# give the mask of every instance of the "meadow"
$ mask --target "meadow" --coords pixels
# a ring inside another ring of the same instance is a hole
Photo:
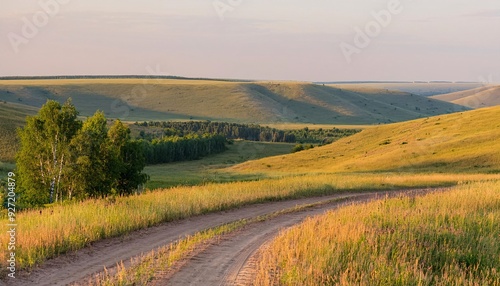
[[[111,117],[125,116],[128,121],[218,119],[248,123],[260,120],[291,128],[320,128],[333,123],[363,125],[363,132],[325,146],[289,154],[294,144],[236,141],[226,152],[191,161],[145,167],[151,179],[145,192],[127,197],[110,196],[103,199],[49,205],[42,209],[18,212],[16,219],[18,226],[16,250],[17,269],[30,269],[50,258],[89,246],[96,241],[167,222],[256,203],[339,193],[431,187],[456,186],[451,192],[434,194],[421,198],[399,198],[341,210],[333,215],[335,219],[324,218],[308,221],[313,227],[325,223],[323,241],[308,241],[311,229],[301,233],[302,226],[282,235],[282,244],[298,239],[305,240],[281,250],[277,241],[272,245],[278,254],[267,253],[260,272],[262,285],[314,285],[318,282],[348,284],[370,284],[374,281],[389,281],[383,285],[416,285],[477,283],[482,284],[498,283],[498,265],[483,253],[500,253],[490,243],[498,244],[498,230],[493,238],[485,231],[498,226],[498,197],[500,174],[500,126],[499,107],[428,117],[432,115],[465,110],[462,107],[405,93],[373,88],[316,85],[307,83],[235,82],[191,80],[121,79],[0,81],[0,93],[7,103],[0,102],[0,174],[4,179],[6,172],[14,169],[15,128],[22,126],[26,115],[33,114],[47,98],[65,100],[70,94],[83,116],[92,114],[99,105]],[[328,228],[344,227],[340,238],[328,232]],[[5,272],[7,251],[1,251],[0,265]],[[127,109],[120,114],[111,107],[117,102]],[[230,231],[231,227],[208,233],[211,237]],[[378,126],[371,125],[420,118],[412,121]],[[8,233],[0,232],[0,241],[8,241]],[[7,216],[2,212],[0,224],[7,225]],[[313,242],[326,246],[312,251]],[[136,91],[141,88],[147,91],[140,97]],[[374,244],[378,252],[369,252]],[[451,249],[440,254],[439,249]],[[343,219],[336,220],[340,211]]]
[[[97,286],[126,285],[140,285],[155,284],[158,280],[163,278],[178,269],[180,263],[189,259],[202,252],[211,246],[219,243],[230,234],[242,229],[250,224],[265,221],[281,215],[301,211],[313,207],[333,202],[339,202],[347,200],[347,198],[337,198],[331,200],[310,204],[302,205],[261,216],[250,219],[243,219],[199,232],[181,239],[168,245],[159,248],[148,253],[132,259],[128,267],[122,262],[117,265],[116,269],[108,270],[98,274],[88,280],[88,285]]]
[[[16,131],[17,128],[24,126],[26,116],[36,114],[37,110],[36,108],[24,106],[16,103],[5,103],[0,100],[0,162],[14,162],[16,149],[18,142]]]
[[[423,96],[434,96],[436,95],[452,93],[470,90],[483,86],[483,83],[457,83],[435,82],[417,82],[413,83],[409,82],[372,82],[370,83],[346,83],[328,84],[335,87],[372,89],[380,89],[397,90]]]
[[[319,196],[341,192],[379,190],[394,190],[408,188],[436,186],[449,186],[462,182],[490,179],[500,179],[499,175],[470,174],[466,175],[422,174],[408,175],[394,174],[354,174],[346,175],[324,174],[316,174],[308,176],[297,176],[246,182],[237,182],[221,184],[208,184],[203,186],[179,187],[145,193],[128,197],[111,197],[101,200],[91,200],[63,205],[54,205],[43,209],[18,213],[16,220],[18,226],[16,254],[19,269],[32,267],[51,257],[82,248],[97,240],[123,235],[132,231],[152,226],[164,222],[186,218],[190,216],[235,208],[247,204],[311,196]],[[0,252],[1,266],[5,266],[6,252]],[[0,234],[0,241],[8,241],[8,233],[4,232]],[[5,217],[0,222],[3,226],[8,223]]]
[[[236,140],[233,144],[227,145],[228,149],[223,153],[211,155],[194,161],[177,162],[166,164],[145,166],[144,172],[150,175],[150,181],[147,182],[146,187],[150,189],[164,188],[182,185],[195,185],[211,183],[218,183],[240,181],[257,180],[265,178],[272,177],[272,174],[240,174],[221,171],[224,169],[246,161],[260,159],[265,157],[289,154],[295,144],[285,143],[268,143]]]
[[[500,172],[500,140],[500,116],[500,106],[469,111],[368,128],[359,133],[327,145],[304,152],[300,152],[284,156],[276,156],[248,162],[233,167],[227,170],[242,173],[264,173],[268,172],[281,173],[336,172],[344,173],[357,172],[469,172],[496,173]]]
[[[432,98],[449,102],[473,108],[481,108],[491,106],[495,106],[500,104],[500,86],[496,85],[487,85],[475,89],[434,96]]]
[[[449,191],[433,193],[422,197],[403,197],[383,200],[344,208],[310,219],[299,225],[280,234],[261,254],[261,260],[255,285],[500,285],[500,182],[494,180],[460,185]]]
[[[361,90],[347,87],[338,88],[303,82],[236,82],[208,80],[148,79],[128,78],[130,79],[74,79],[30,80],[0,80],[0,95],[5,101],[20,103],[39,108],[48,98],[62,102],[70,97],[82,116],[91,116],[98,108],[104,111],[107,118],[119,118],[125,121],[164,120],[201,120],[224,121],[243,123],[270,123],[366,125],[396,122],[464,110],[464,107],[450,103],[401,92],[374,88]]]

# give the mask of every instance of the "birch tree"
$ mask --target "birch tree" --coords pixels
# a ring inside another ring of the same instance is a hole
[[[81,121],[77,120],[78,113],[69,99],[64,105],[52,100],[48,100],[42,107],[36,116],[28,117],[25,127],[18,130],[18,134],[20,139],[20,149],[17,155],[17,171],[19,175],[18,183],[22,199],[29,205],[39,205],[47,203],[56,202],[63,199],[65,186],[69,183],[69,178],[65,176],[67,168],[69,164],[69,145],[71,141],[81,127]]]

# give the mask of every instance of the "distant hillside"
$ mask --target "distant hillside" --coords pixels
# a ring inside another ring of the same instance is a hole
[[[394,90],[428,97],[437,95],[474,89],[482,86],[484,84],[478,83],[469,83],[461,82],[457,83],[445,82],[366,82],[354,83],[345,82],[341,83],[330,83],[330,85],[342,88],[344,86],[345,88],[358,87]]]
[[[25,106],[20,104],[12,103],[5,103],[2,101],[0,101],[0,162],[4,161],[13,162],[17,146],[17,139],[16,128],[24,126],[26,116],[36,114],[37,108]]]
[[[484,107],[500,105],[500,86],[486,86],[470,90],[440,95],[431,97],[434,99],[445,101],[473,108],[480,108]]]
[[[130,121],[159,120],[202,120],[225,121],[247,123],[299,123],[332,124],[374,124],[395,122],[464,110],[464,107],[403,92],[396,92],[383,89],[344,87],[339,88],[307,83],[279,82],[236,82],[207,80],[153,79],[149,78],[127,79],[64,79],[42,80],[0,80],[0,98],[8,102],[15,102],[39,108],[48,99],[63,101],[72,96],[73,102],[82,115],[91,115],[98,109],[103,110],[109,118],[119,118]]]
[[[296,173],[307,172],[345,172],[380,171],[411,171],[448,172],[452,171],[467,172],[491,172],[500,173],[500,124],[500,106],[471,111],[416,120],[412,121],[368,128],[357,134],[340,140],[332,144],[284,156],[271,157],[245,163],[233,167],[233,171],[258,173],[273,172],[292,172]]]

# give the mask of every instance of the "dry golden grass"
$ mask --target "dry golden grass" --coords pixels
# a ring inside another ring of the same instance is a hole
[[[372,83],[356,83],[334,84],[329,85],[339,88],[349,88],[380,89],[397,90],[411,93],[424,96],[431,96],[440,94],[444,94],[463,91],[470,90],[481,87],[484,84],[478,83],[393,83],[376,82]]]
[[[104,286],[127,285],[142,285],[155,284],[155,280],[172,271],[180,261],[207,247],[212,244],[216,243],[225,235],[241,228],[247,224],[246,221],[237,221],[237,222],[206,230],[184,238],[178,241],[131,260],[129,267],[126,267],[123,262],[119,263],[115,271],[109,272],[107,269],[103,272],[96,275],[85,284],[91,286]]]
[[[357,172],[362,171],[371,172],[375,171],[434,172],[483,172],[500,173],[500,167],[500,123],[500,107],[494,107],[471,111],[370,128],[350,137],[345,138],[326,146],[284,156],[277,156],[244,163],[233,167],[232,171],[251,173],[280,172],[286,173],[293,172]]]
[[[485,86],[471,90],[464,91],[434,96],[432,98],[466,106],[473,108],[483,108],[483,107],[500,105],[500,86]]]
[[[258,202],[308,196],[316,196],[348,191],[379,190],[434,186],[448,186],[460,182],[494,178],[500,179],[500,175],[458,175],[430,174],[410,175],[390,174],[356,174],[342,175],[317,174],[308,176],[299,176],[250,182],[242,182],[191,187],[181,187],[147,193],[135,196],[102,200],[92,200],[74,204],[45,208],[42,213],[35,211],[19,213],[16,221],[18,225],[16,255],[19,269],[33,266],[51,257],[87,246],[91,242],[110,237],[122,235],[131,231],[152,226],[161,222],[170,221],[204,213],[223,210]],[[0,252],[0,264],[4,267],[6,262],[5,252]],[[0,233],[0,241],[8,241],[8,232]],[[0,224],[7,224],[6,218],[0,220]]]
[[[277,237],[263,253],[255,285],[438,285],[500,285],[500,181],[491,181],[463,185],[446,192],[437,193],[415,198],[403,197],[344,208],[309,220],[298,226],[286,231]]]
[[[328,203],[345,201],[348,198],[338,198],[330,200],[316,203],[297,206],[269,214],[248,219],[239,220],[231,223],[199,232],[191,236],[188,236],[168,245],[162,247],[138,258],[132,259],[130,264],[127,268],[123,262],[119,263],[116,271],[107,271],[107,269],[102,273],[97,274],[94,278],[88,281],[88,285],[102,286],[121,285],[146,285],[149,281],[153,284],[159,284],[154,280],[162,279],[176,268],[178,262],[189,258],[204,250],[210,246],[216,244],[228,234],[235,232],[250,224],[257,222],[261,222],[284,214],[296,212],[316,206]]]

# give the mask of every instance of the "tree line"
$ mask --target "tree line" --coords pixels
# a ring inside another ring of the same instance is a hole
[[[360,131],[356,129],[340,129],[336,128],[326,129],[312,129],[306,128],[295,130],[281,130],[274,128],[266,127],[254,124],[242,124],[222,122],[200,121],[179,122],[161,121],[148,121],[150,122],[134,123],[138,126],[147,127],[155,127],[155,129],[151,128],[140,131],[140,138],[151,140],[165,136],[181,136],[192,133],[203,134],[216,134],[221,135],[228,139],[238,139],[251,141],[272,142],[327,144],[344,137],[352,135]],[[159,132],[158,128],[162,129]]]
[[[210,134],[206,133],[202,135],[194,134],[190,134],[183,136],[170,136],[162,138],[157,138],[150,141],[144,140],[140,140],[147,164],[157,164],[174,162],[178,161],[195,160],[208,155],[222,152],[227,149],[226,145],[227,141],[225,137],[215,134]]]
[[[62,105],[56,101],[49,100],[42,106],[37,115],[27,117],[26,125],[17,131],[20,139],[20,148],[16,156],[16,164],[18,183],[18,192],[25,207],[37,206],[49,203],[67,200],[103,197],[113,193],[122,195],[131,193],[140,185],[146,182],[149,176],[141,172],[146,165],[141,143],[131,139],[130,129],[119,120],[115,120],[109,128],[103,112],[98,111],[83,122],[78,119],[78,112],[70,99]]]

